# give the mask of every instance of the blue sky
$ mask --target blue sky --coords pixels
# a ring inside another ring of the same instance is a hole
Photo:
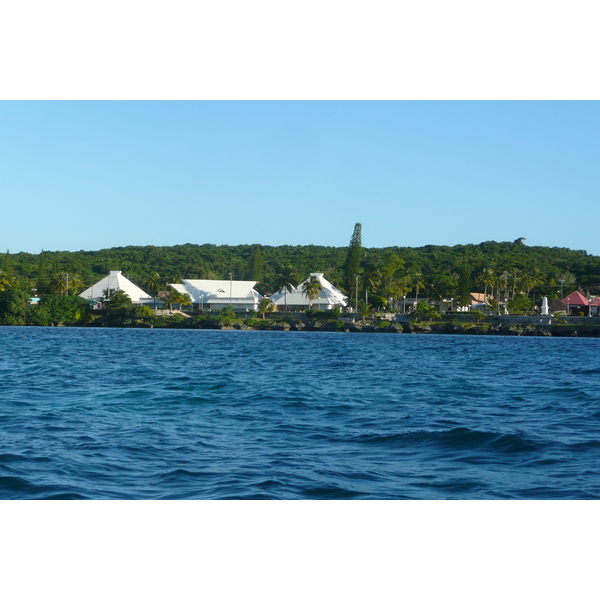
[[[600,255],[600,242],[596,222],[600,185],[600,103],[594,101],[6,101],[0,103],[0,179],[3,217],[0,223],[1,251],[88,250],[130,245],[169,245],[189,243],[282,245],[287,244],[347,246],[355,223],[362,222],[364,247],[445,245],[526,239],[526,244],[569,247]]]

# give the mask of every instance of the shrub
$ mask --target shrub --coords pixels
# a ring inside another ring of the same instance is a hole
[[[522,295],[512,300],[508,300],[507,307],[510,313],[513,314],[519,312],[524,312],[532,308],[532,300],[523,295]]]
[[[439,313],[435,307],[431,305],[424,301],[420,301],[417,305],[415,311],[415,316],[416,320],[430,320],[437,319],[441,318]]]
[[[312,319],[319,320],[325,320],[331,318],[331,311],[325,310],[309,309],[305,313],[307,317]]]
[[[0,324],[13,325],[25,325],[28,312],[28,305],[29,295],[22,290],[15,288],[8,288],[0,294]]]
[[[146,305],[141,305],[135,308],[135,316],[139,318],[146,319],[151,318],[153,317],[153,313],[151,309]]]
[[[227,306],[219,312],[218,319],[231,318],[235,319],[236,318],[236,314],[232,307],[231,306]]]
[[[266,328],[271,326],[275,322],[270,319],[254,318],[249,318],[244,321],[244,324],[250,327],[259,328]]]
[[[42,326],[46,326],[50,324],[51,320],[47,310],[42,307],[38,306],[31,306],[28,311],[27,322],[29,325]]]

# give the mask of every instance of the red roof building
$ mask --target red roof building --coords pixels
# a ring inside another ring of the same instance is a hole
[[[574,291],[561,301],[567,306],[567,314],[573,314],[573,311],[587,313],[589,309],[589,302],[585,296],[578,291]]]
[[[575,306],[580,307],[589,305],[589,301],[578,291],[574,291],[561,301],[568,306]]]

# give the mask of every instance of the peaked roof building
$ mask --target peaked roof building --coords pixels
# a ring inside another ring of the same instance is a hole
[[[321,310],[334,308],[335,306],[346,307],[346,296],[325,278],[323,273],[310,273],[310,277],[296,287],[292,286],[291,292],[283,289],[272,295],[271,300],[279,307],[284,309],[287,305],[288,310],[306,310],[310,306]],[[304,285],[309,281],[311,277],[315,277],[321,285],[321,289],[318,297],[310,302],[303,290]]]
[[[110,274],[78,295],[81,297],[90,300],[94,300],[103,299],[109,297],[112,292],[121,290],[127,294],[134,303],[139,303],[146,302],[152,299],[147,293],[122,275],[122,271],[109,271]]]
[[[189,294],[191,301],[202,309],[221,309],[231,305],[234,309],[241,309],[256,310],[262,296],[254,288],[256,281],[229,280],[212,280],[182,279],[182,284],[168,284],[174,289],[180,292]]]
[[[589,314],[589,302],[587,298],[580,292],[576,290],[563,299],[562,301],[566,306],[566,314],[574,314],[574,310],[578,313]]]
[[[556,298],[552,300],[551,300],[549,304],[549,311],[553,313],[558,312],[566,311],[567,307],[560,299]]]
[[[577,290],[570,294],[565,298],[561,301],[566,305],[573,306],[588,306],[589,302],[587,298]]]

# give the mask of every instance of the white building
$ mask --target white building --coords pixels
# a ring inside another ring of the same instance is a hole
[[[133,303],[141,303],[150,301],[153,298],[136,285],[123,276],[121,271],[110,271],[108,276],[98,282],[78,295],[88,300],[101,300],[110,297],[110,294],[116,291],[121,290],[129,296]]]
[[[298,310],[306,310],[310,307],[321,310],[330,310],[336,306],[345,307],[347,298],[343,293],[327,280],[324,278],[323,273],[311,273],[309,278],[296,287],[292,287],[292,291],[281,290],[271,296],[271,300],[277,305],[279,310],[285,310],[287,305],[287,310],[293,311]],[[318,298],[309,302],[309,300],[303,290],[303,285],[310,280],[311,276],[317,278],[322,287]]]
[[[256,281],[225,280],[212,280],[182,279],[182,284],[169,284],[173,289],[190,296],[192,303],[197,304],[200,309],[217,310],[230,306],[238,310],[256,310],[262,297],[254,288]]]

